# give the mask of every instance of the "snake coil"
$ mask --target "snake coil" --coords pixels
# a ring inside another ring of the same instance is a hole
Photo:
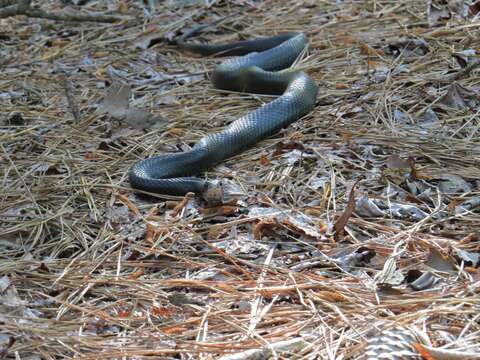
[[[211,76],[214,87],[221,90],[274,95],[279,95],[276,99],[234,121],[220,132],[210,134],[200,139],[190,151],[163,155],[148,158],[135,164],[130,171],[129,180],[132,187],[138,190],[162,194],[183,195],[190,191],[202,196],[211,184],[209,181],[192,176],[200,173],[227,158],[239,153],[266,138],[310,112],[314,107],[318,91],[318,87],[314,80],[302,71],[286,70],[292,65],[307,46],[307,39],[303,33],[291,32],[267,38],[224,44],[212,44],[190,43],[185,41],[193,32],[181,37],[177,43],[180,47],[204,55],[212,55],[216,54],[238,56],[222,62],[213,72]]]

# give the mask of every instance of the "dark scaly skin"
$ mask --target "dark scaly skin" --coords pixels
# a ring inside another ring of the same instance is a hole
[[[198,174],[227,158],[239,153],[266,138],[310,112],[314,107],[318,90],[316,83],[304,72],[291,70],[279,71],[290,67],[307,45],[307,38],[301,33],[289,33],[272,37],[248,41],[242,41],[231,44],[210,44],[188,43],[184,40],[193,34],[193,32],[181,38],[177,43],[181,47],[205,55],[219,54],[224,55],[246,55],[224,61],[214,71],[211,77],[214,86],[218,89],[242,92],[281,95],[276,99],[234,121],[222,131],[208,135],[198,141],[190,151],[163,155],[146,159],[135,164],[129,173],[129,180],[132,187],[139,190],[162,194],[183,195],[190,191],[202,196],[210,185],[209,181],[190,176]]]

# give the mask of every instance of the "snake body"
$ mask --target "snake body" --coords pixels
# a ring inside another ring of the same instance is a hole
[[[169,154],[148,158],[135,164],[129,174],[129,180],[132,187],[139,190],[156,193],[176,195],[183,195],[190,191],[202,196],[211,183],[203,179],[193,177],[225,159],[241,152],[295,121],[312,110],[316,101],[318,86],[308,75],[301,71],[283,70],[289,68],[307,46],[307,39],[303,33],[287,33],[271,37],[226,44],[205,44],[184,42],[185,37],[178,43],[181,47],[203,55],[221,54],[238,56],[222,62],[210,76],[215,88],[223,90],[252,93],[279,95],[276,99],[234,121],[220,132],[210,134],[200,139],[191,150],[186,152]]]

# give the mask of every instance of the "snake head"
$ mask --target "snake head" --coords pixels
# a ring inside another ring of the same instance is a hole
[[[204,189],[201,195],[204,200],[206,201],[209,206],[218,206],[224,204],[224,187],[222,181],[206,181],[205,184]]]

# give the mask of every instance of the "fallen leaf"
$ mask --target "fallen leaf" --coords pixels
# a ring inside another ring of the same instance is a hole
[[[432,26],[434,25],[441,20],[448,19],[452,16],[451,15],[449,10],[446,5],[441,5],[435,4],[432,0],[428,0],[427,15],[428,23]]]
[[[453,82],[448,88],[447,92],[440,100],[440,102],[450,107],[458,109],[470,108],[474,108],[477,103],[478,95],[474,92],[462,86],[456,82]]]
[[[344,295],[339,292],[335,291],[312,291],[307,294],[308,297],[312,298],[313,301],[318,300],[325,302],[333,303],[348,302],[348,298]]]
[[[7,357],[9,350],[14,344],[16,340],[13,336],[8,336],[8,341],[5,343],[0,344],[0,359],[4,359],[7,358]]]
[[[367,196],[369,195],[364,195],[356,202],[356,206],[355,210],[358,215],[362,217],[382,217],[386,214]]]
[[[111,116],[117,119],[123,119],[127,111],[129,104],[129,99],[131,95],[131,91],[129,86],[125,84],[118,82],[114,82],[108,89],[102,103],[97,110],[98,113],[107,113]]]
[[[465,263],[466,266],[471,266],[476,267],[480,265],[480,254],[459,249],[455,251],[458,258]]]
[[[404,39],[397,42],[390,44],[386,47],[385,52],[390,55],[397,56],[398,57],[401,53],[403,57],[414,56],[422,56],[428,53],[429,49],[428,44],[424,39]]]
[[[424,290],[430,288],[436,284],[441,280],[430,272],[424,272],[414,280],[412,281],[407,281],[413,289],[419,291]],[[412,270],[410,270],[407,275],[407,280],[411,275]]]
[[[478,61],[475,49],[466,49],[468,50],[459,51],[452,54],[452,55],[457,61],[462,68],[464,68],[468,65],[477,61]]]
[[[414,164],[414,159],[411,157],[405,158],[407,159],[403,158],[396,154],[391,154],[387,159],[385,163],[387,167],[387,168],[394,169],[402,169],[411,168]]]
[[[439,124],[439,119],[436,113],[431,108],[427,108],[421,117],[418,118],[418,123],[420,127],[426,129],[430,129],[438,126]]]
[[[341,216],[339,218],[334,225],[334,230],[336,235],[341,235],[344,233],[344,229],[355,209],[355,188],[358,183],[361,180],[357,180],[352,187],[349,196],[348,204],[345,210]]]
[[[124,120],[133,128],[140,129],[146,129],[154,127],[161,127],[164,123],[164,119],[158,116],[155,116],[149,112],[143,110],[137,109],[126,109]]]
[[[384,54],[383,53],[381,50],[377,50],[365,43],[361,43],[363,44],[360,44],[360,54],[364,55],[380,57]]]
[[[437,178],[441,179],[438,185],[439,190],[443,193],[447,194],[462,193],[468,193],[472,191],[472,186],[460,176],[453,174],[446,174]]]
[[[262,233],[266,230],[270,230],[278,226],[278,224],[275,219],[269,218],[267,219],[263,219],[257,223],[253,226],[253,236],[255,240],[261,240],[262,236]]]
[[[469,10],[472,17],[478,15],[476,14],[480,13],[480,1],[476,1],[470,6]]]
[[[465,1],[466,0],[449,0],[448,3],[448,8],[451,14],[454,18],[462,20],[467,18],[469,14],[469,7]]]
[[[0,294],[4,292],[11,284],[11,282],[8,276],[7,277],[6,275],[1,278],[0,279]]]
[[[205,303],[185,294],[181,293],[174,293],[170,295],[169,294],[168,299],[170,303],[176,306],[180,306],[190,304],[192,304],[200,306],[205,306]]]
[[[174,316],[177,312],[175,308],[173,307],[157,306],[153,306],[151,310],[153,315],[159,317],[166,318],[170,318]]]
[[[446,257],[435,248],[430,248],[430,249],[425,265],[435,270],[440,272],[444,272],[452,274],[457,273],[453,262],[450,257]]]
[[[429,215],[417,207],[413,205],[396,203],[391,203],[388,210],[394,218],[411,220],[412,221],[418,221],[427,217]]]

